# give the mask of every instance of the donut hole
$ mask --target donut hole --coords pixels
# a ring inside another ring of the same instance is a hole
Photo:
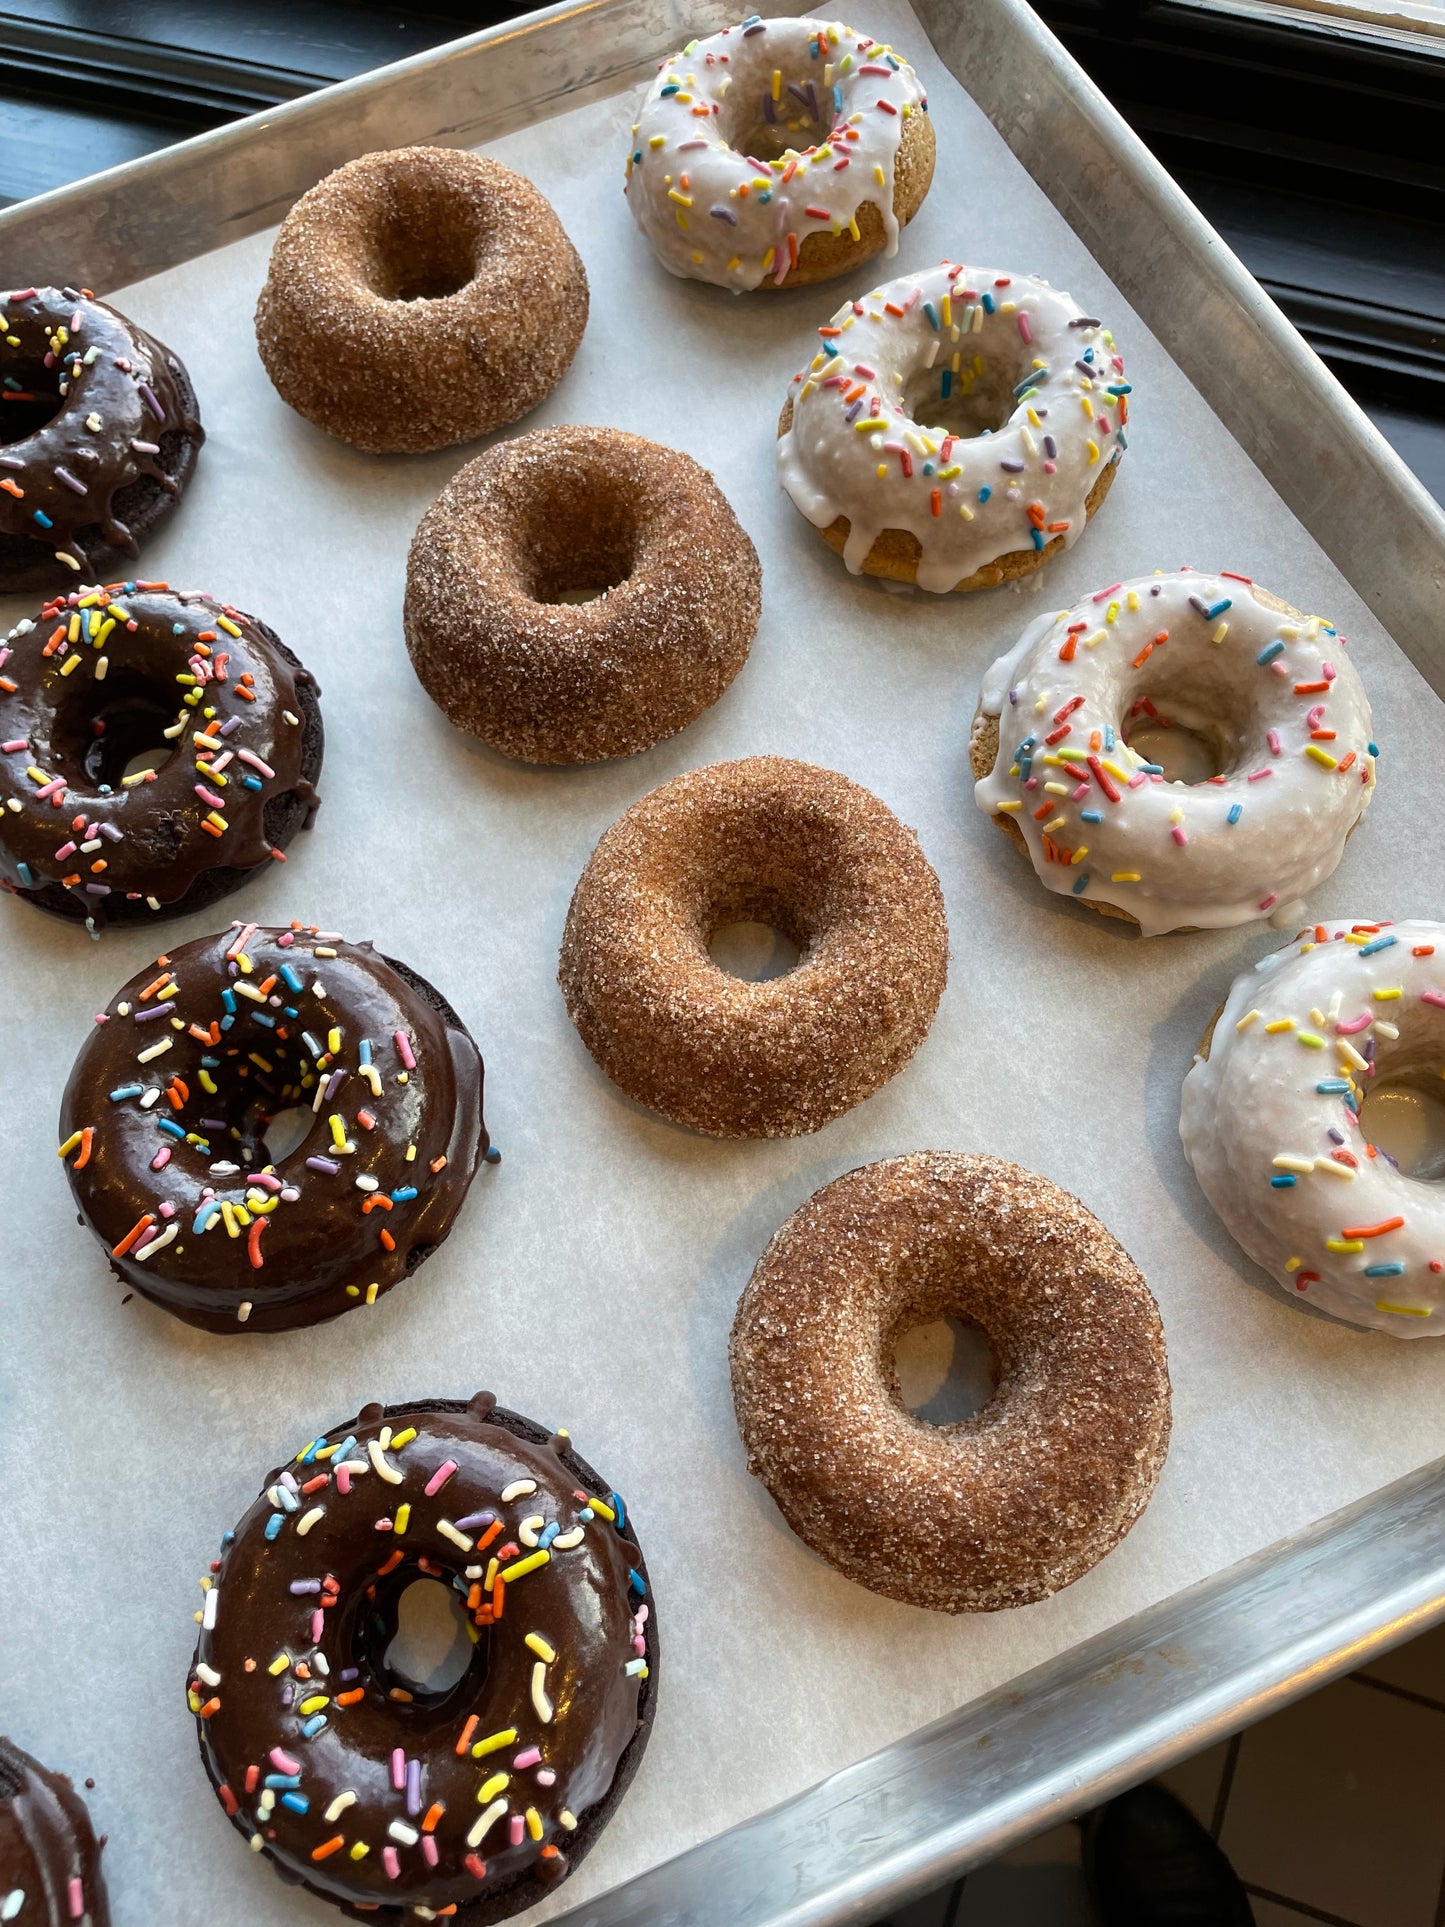
[[[953,1425],[972,1417],[991,1401],[997,1386],[998,1368],[993,1349],[979,1325],[947,1315],[903,1326],[893,1338],[891,1369],[900,1403],[918,1419],[935,1426]]]
[[[778,99],[774,100],[771,86],[750,94],[730,89],[722,105],[720,132],[733,149],[766,168],[792,154],[805,154],[825,140],[833,124],[833,104],[829,92],[822,85],[817,64],[810,61],[805,69],[779,69]]]
[[[277,1165],[298,1150],[308,1139],[316,1122],[316,1114],[308,1104],[292,1104],[261,1119],[260,1146],[266,1162]]]
[[[713,931],[707,946],[711,961],[730,976],[749,982],[767,981],[784,976],[797,967],[802,957],[801,947],[791,936],[769,923],[750,919],[728,921]]]
[[[1445,1097],[1436,1094],[1423,1073],[1408,1072],[1369,1089],[1358,1114],[1365,1139],[1394,1163],[1405,1177],[1428,1183],[1445,1182]]]
[[[1195,785],[1238,772],[1251,745],[1257,748],[1263,724],[1259,716],[1242,708],[1239,691],[1217,674],[1214,660],[1184,657],[1170,665],[1165,645],[1163,668],[1134,685],[1118,729],[1124,743],[1162,771],[1165,782]]]
[[[315,1088],[302,1087],[301,1076],[311,1067],[290,1042],[267,1032],[265,1049],[257,1052],[265,1065],[250,1058],[235,1065],[235,1076],[227,1076],[225,1092],[207,1100],[200,1122],[207,1133],[212,1156],[240,1163],[246,1173],[261,1170],[297,1156],[318,1130],[324,1141],[317,1146],[323,1152],[331,1142],[323,1116],[311,1108]],[[274,993],[261,1004],[238,998],[238,1007],[279,1018],[281,1000]]]
[[[465,198],[439,189],[437,182],[413,182],[402,172],[392,179],[392,215],[372,232],[364,274],[372,292],[387,302],[441,301],[459,292],[476,277],[482,242],[475,205]]]
[[[92,673],[75,677],[76,689],[61,700],[52,732],[52,752],[57,771],[75,780],[77,788],[117,789],[126,777],[163,768],[177,752],[179,738],[165,736],[177,721],[174,691],[136,671],[120,666],[98,681]]]
[[[61,369],[58,365],[47,369],[40,360],[26,360],[7,363],[3,385],[0,389],[0,446],[24,441],[39,432],[59,413],[64,399],[60,392]]]
[[[436,1568],[423,1572],[412,1559],[373,1585],[356,1610],[349,1636],[351,1662],[368,1686],[384,1698],[428,1708],[440,1707],[460,1691],[466,1681],[470,1693],[485,1673],[489,1659],[489,1632],[470,1623],[462,1593]]]
[[[534,500],[528,504],[526,533],[520,538],[518,569],[526,592],[534,602],[547,604],[579,604],[594,600],[621,586],[632,574],[636,563],[637,527],[632,505],[610,499],[602,489],[566,466],[541,478]]]
[[[966,441],[995,433],[1007,423],[1016,406],[1014,388],[1028,370],[1024,364],[996,355],[985,358],[982,373],[966,370],[957,376],[949,367],[936,367],[918,372],[904,387],[903,408],[923,428]]]

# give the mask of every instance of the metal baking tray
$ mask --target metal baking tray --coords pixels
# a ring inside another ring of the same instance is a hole
[[[571,1927],[617,1927],[626,1922],[785,1927],[867,1920],[1318,1686],[1445,1617],[1445,1460],[1438,1461],[1142,1613],[788,1800],[564,1914]],[[1022,0],[914,0],[935,49],[1224,423],[1438,694],[1445,695],[1445,516],[1226,247]],[[474,146],[562,109],[636,86],[658,57],[737,13],[719,0],[567,0],[554,6],[0,213],[0,278],[66,281],[80,260],[99,289],[124,285],[272,225],[314,180],[352,155],[417,140]]]

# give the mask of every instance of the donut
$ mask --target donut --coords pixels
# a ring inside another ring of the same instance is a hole
[[[983,680],[970,746],[977,806],[1024,846],[1046,888],[1138,924],[1144,934],[1297,919],[1305,913],[1301,898],[1336,870],[1346,839],[1373,797],[1376,759],[1368,700],[1341,635],[1323,618],[1305,616],[1239,574],[1186,571],[1109,585],[1069,610],[1040,616]],[[1140,752],[1141,740],[1169,766]]]
[[[19,1927],[109,1927],[110,1913],[99,1864],[101,1844],[97,1842],[87,1810],[67,1776],[50,1771],[6,1738],[0,1738],[0,1921]]]
[[[888,47],[846,26],[812,18],[754,18],[692,43],[660,66],[632,130],[625,190],[635,221],[664,267],[674,275],[741,291],[811,284],[851,272],[871,256],[896,254],[899,230],[916,215],[932,180],[936,145],[922,85],[912,67]]]
[[[484,1927],[552,1894],[590,1849],[623,1795],[647,1745],[655,1702],[659,1649],[644,1560],[624,1501],[573,1450],[569,1438],[502,1408],[485,1392],[468,1401],[433,1399],[367,1408],[272,1471],[204,1581],[205,1608],[187,1691],[205,1768],[232,1823],[282,1876],[357,1917],[440,1919]],[[465,1605],[475,1646],[469,1667],[449,1687],[417,1682],[387,1664],[404,1593],[427,1580],[451,1589]]]
[[[1107,493],[1125,446],[1130,388],[1111,332],[1042,280],[946,263],[893,281],[843,305],[820,330],[821,348],[795,382],[780,416],[776,454],[779,480],[796,507],[850,570],[940,592],[992,588],[1028,573],[1078,538]]]
[[[84,289],[29,287],[0,296],[0,592],[46,591],[59,581],[99,577],[121,570],[175,507],[195,467],[203,436],[195,393],[184,365],[169,348]]]
[[[186,943],[133,976],[101,1013],[74,1064],[62,1099],[59,1149],[81,1217],[107,1248],[112,1271],[129,1287],[189,1324],[214,1332],[284,1330],[311,1325],[377,1299],[415,1271],[447,1236],[483,1157],[494,1162],[482,1116],[483,1063],[475,1042],[449,1003],[416,972],[362,944],[295,923],[285,929],[233,924],[228,931]]]
[[[585,269],[549,202],[530,181],[492,160],[464,151],[420,146],[365,155],[334,171],[300,198],[280,225],[256,313],[257,345],[266,370],[282,399],[314,425],[360,449],[376,453],[427,451],[472,439],[522,416],[548,396],[572,363],[586,323],[589,291]]]
[[[596,1063],[626,1095],[672,1121],[708,1135],[732,1138],[784,1137],[815,1131],[880,1088],[904,1066],[926,1036],[945,985],[948,943],[942,891],[914,833],[869,791],[834,772],[787,758],[760,756],[695,770],[659,787],[630,808],[601,838],[572,895],[561,950],[559,979],[572,1021]],[[750,919],[773,925],[799,947],[802,959],[788,975],[764,982],[741,981],[713,963],[707,946],[719,928]]]
[[[318,687],[310,673],[264,622],[206,594],[172,591],[165,582],[128,581],[59,596],[11,630],[0,653],[0,885],[23,902],[88,925],[162,920],[207,907],[271,863],[314,818],[324,742]]]
[[[1076,1581],[1118,1544],[1143,1512],[1158,1481],[1170,1435],[1170,1386],[1158,1308],[1140,1272],[1104,1226],[1071,1194],[1010,1162],[987,1156],[917,1153],[858,1168],[816,1192],[775,1234],[743,1292],[729,1344],[735,1409],[751,1473],[765,1484],[793,1532],[847,1578],[889,1598],[940,1612],[991,1611],[1035,1602]],[[992,1348],[996,1384],[991,1401],[961,1423],[933,1427],[903,1407],[893,1360],[902,1333],[947,1316],[979,1326]]]
[[[410,549],[405,602],[405,635],[412,663],[426,690],[451,721],[508,755],[532,763],[579,763],[636,753],[681,730],[721,695],[745,661],[760,617],[761,573],[754,547],[709,473],[687,455],[615,429],[568,426],[538,430],[491,448],[456,474],[420,524]],[[579,606],[559,599],[577,589],[602,592]]]
[[[1435,1185],[1408,1174],[1370,1140],[1361,1105],[1373,1092],[1437,1091],[1445,1054],[1445,923],[1415,920],[1392,924],[1367,921],[1320,923],[1236,978],[1183,1083],[1180,1125],[1182,1145],[1206,1198],[1238,1246],[1291,1298],[1357,1326],[1408,1339],[1445,1335],[1445,1206]]]

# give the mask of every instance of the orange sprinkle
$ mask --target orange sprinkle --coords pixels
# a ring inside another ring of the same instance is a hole
[[[479,1716],[474,1714],[468,1717],[454,1749],[457,1756],[463,1756],[469,1747],[473,1735],[479,1722]]]
[[[1370,1226],[1345,1227],[1341,1234],[1344,1239],[1365,1239],[1377,1237],[1402,1227],[1405,1221],[1402,1215],[1396,1215]]]
[[[341,1849],[344,1845],[344,1836],[338,1834],[314,1848],[311,1855],[313,1861],[324,1860]]]

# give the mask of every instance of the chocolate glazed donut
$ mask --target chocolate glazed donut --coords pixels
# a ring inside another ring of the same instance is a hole
[[[479,1393],[469,1403],[436,1399],[367,1408],[275,1470],[212,1566],[188,1690],[205,1768],[233,1824],[280,1874],[357,1918],[446,1917],[485,1927],[551,1894],[591,1847],[620,1800],[646,1748],[655,1702],[658,1650],[644,1560],[622,1499],[573,1450],[566,1432],[552,1433]],[[464,1600],[475,1648],[462,1676],[438,1689],[395,1672],[388,1663],[403,1593],[430,1579]]]
[[[99,1866],[101,1843],[97,1842],[86,1808],[67,1776],[50,1771],[7,1739],[0,1737],[0,1921],[20,1927],[109,1927],[110,1913]]]
[[[483,1065],[476,1043],[447,1001],[417,973],[371,949],[299,924],[283,930],[233,925],[230,931],[182,946],[136,976],[103,1011],[75,1063],[62,1101],[60,1150],[77,1204],[126,1285],[190,1324],[215,1332],[284,1330],[313,1324],[375,1300],[413,1273],[447,1236],[489,1145],[482,1113]],[[267,1146],[289,1123],[303,1134],[278,1156]]]
[[[94,580],[122,569],[174,507],[193,472],[204,434],[188,372],[170,349],[85,290],[51,288],[0,293],[0,380],[0,591],[42,590],[65,578]]]
[[[266,624],[206,594],[172,592],[164,582],[130,582],[59,597],[11,631],[0,664],[0,887],[34,906],[90,925],[161,920],[207,907],[268,865],[315,816],[324,739],[316,680]]]

